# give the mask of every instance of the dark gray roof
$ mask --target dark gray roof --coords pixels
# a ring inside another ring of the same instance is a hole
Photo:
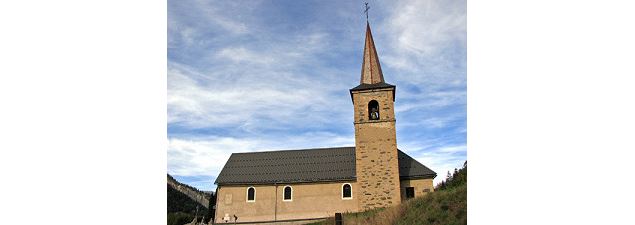
[[[399,174],[401,178],[432,178],[436,177],[436,173],[427,167],[400,150],[398,150],[399,168]]]
[[[332,181],[355,180],[355,147],[338,147],[336,148],[329,148],[275,151],[243,153],[233,153],[228,160],[215,182],[217,184],[243,184],[274,183],[293,183],[327,181]],[[401,178],[432,178],[436,177],[436,173],[399,150],[398,155],[400,171],[399,172]]]
[[[383,82],[379,83],[371,84],[365,84],[363,83],[353,88],[349,91],[351,98],[354,104],[353,95],[353,91],[357,91],[373,89],[386,88],[392,88],[393,90],[393,102],[395,99],[396,86],[394,85]]]
[[[350,89],[350,91],[365,90],[369,89],[382,88],[394,88],[397,86],[383,82],[379,82],[381,83],[369,84],[365,84],[363,83],[354,88]]]

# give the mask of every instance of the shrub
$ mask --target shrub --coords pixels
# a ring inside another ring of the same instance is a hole
[[[168,213],[167,216],[167,225],[183,225],[190,222],[194,219],[194,216],[186,213],[180,212],[177,212],[173,213]]]

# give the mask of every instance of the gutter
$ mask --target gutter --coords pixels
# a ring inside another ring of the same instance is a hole
[[[292,181],[279,181],[282,182],[285,184],[292,184],[313,183],[329,183],[345,181],[357,181],[356,177],[349,177],[351,178],[339,179],[333,179],[317,180],[311,181],[313,180]],[[274,181],[276,182],[246,182],[224,183],[217,183],[217,186],[232,186],[253,185],[277,185],[278,181]]]

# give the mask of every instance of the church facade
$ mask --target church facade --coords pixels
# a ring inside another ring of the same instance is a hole
[[[433,182],[436,173],[397,148],[394,106],[396,86],[385,83],[369,24],[367,24],[360,85],[349,90],[354,109],[355,146],[313,149],[274,151],[242,153],[233,153],[216,179],[217,191],[215,223],[292,222],[299,222],[329,217],[336,213],[353,212],[399,204],[403,201],[434,191]]]

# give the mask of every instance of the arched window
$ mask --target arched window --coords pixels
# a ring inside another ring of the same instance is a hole
[[[345,183],[347,184],[343,184],[342,189],[342,199],[352,199],[352,189],[351,184]]]
[[[247,192],[247,202],[255,202],[255,188],[253,187],[248,187]]]
[[[285,186],[283,192],[283,201],[292,201],[292,190],[291,186]]]
[[[379,120],[380,116],[379,113],[379,105],[377,101],[375,100],[373,100],[369,102],[368,106],[368,110],[369,120]]]

